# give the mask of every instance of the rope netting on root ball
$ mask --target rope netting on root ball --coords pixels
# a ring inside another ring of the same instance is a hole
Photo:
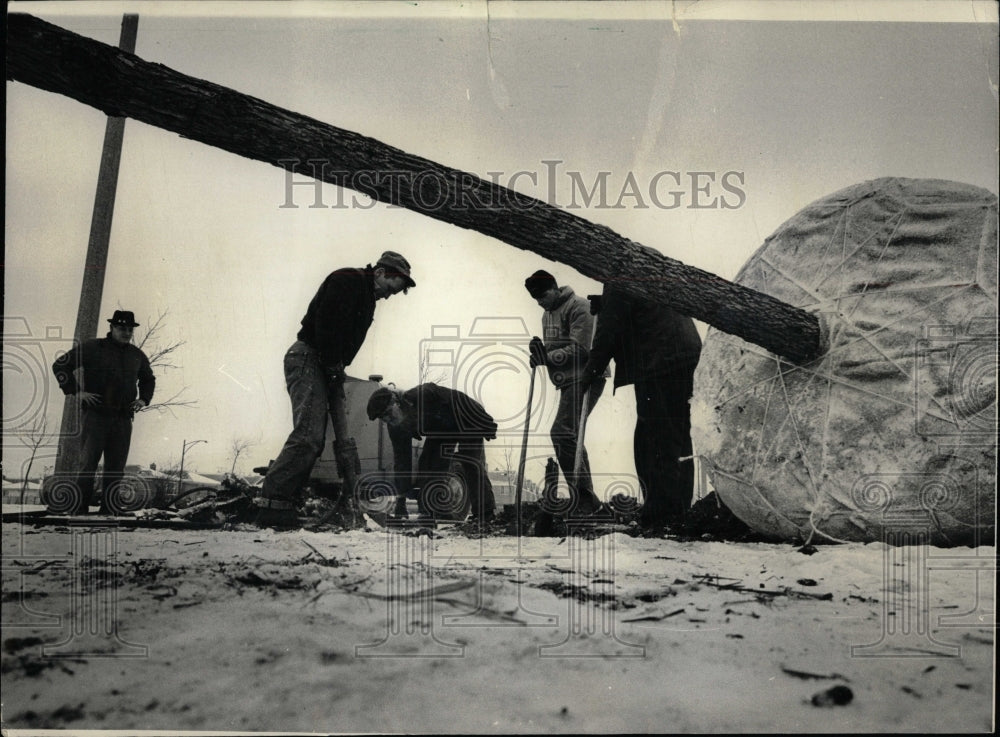
[[[696,446],[705,459],[713,486],[729,509],[753,529],[775,540],[961,544],[995,544],[997,320],[997,195],[983,189],[949,181],[887,178],[849,187],[809,205],[780,227],[749,260],[734,280],[820,316],[827,350],[811,364],[794,365],[742,339],[711,329],[696,374],[693,407]]]

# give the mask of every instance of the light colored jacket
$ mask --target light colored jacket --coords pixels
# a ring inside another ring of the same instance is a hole
[[[550,379],[556,387],[561,389],[580,379],[584,367],[588,360],[594,328],[594,317],[590,312],[589,302],[584,298],[577,296],[571,287],[564,286],[560,288],[560,296],[555,306],[543,313],[542,324],[542,338],[548,355],[549,363],[547,367]],[[611,376],[606,369],[605,376]]]

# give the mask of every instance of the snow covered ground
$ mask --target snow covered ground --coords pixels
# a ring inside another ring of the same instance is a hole
[[[886,547],[882,544],[823,546],[808,555],[789,545],[634,537],[620,533],[559,538],[471,537],[456,526],[391,532],[379,527],[343,533],[301,531],[130,529],[125,526],[35,526],[10,522],[3,524],[3,723],[6,729],[82,729],[442,733],[587,732],[981,732],[993,728],[995,548]]]

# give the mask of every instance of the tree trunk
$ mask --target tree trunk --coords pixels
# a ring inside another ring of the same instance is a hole
[[[196,79],[24,14],[8,14],[7,49],[7,78],[68,96],[114,116],[129,117],[203,143],[360,192],[384,203],[401,206],[569,265],[590,278],[615,284],[636,297],[657,301],[799,364],[816,358],[822,350],[818,317],[759,292],[736,285],[708,272],[684,264],[561,209],[467,173],[410,154],[354,132],[343,130],[207,81]]]

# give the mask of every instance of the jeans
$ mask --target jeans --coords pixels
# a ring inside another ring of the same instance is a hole
[[[313,468],[322,451],[325,438],[328,410],[328,394],[325,377],[316,350],[304,342],[295,341],[284,356],[284,371],[287,389],[292,405],[293,428],[278,456],[268,470],[264,479],[262,495],[265,499],[291,501],[296,493],[306,485]]]
[[[574,475],[574,468],[581,413],[584,400],[584,393],[579,384],[574,383],[560,389],[560,393],[556,416],[550,431],[550,436],[558,463],[575,502],[572,508],[576,511],[586,511],[595,509],[600,505],[600,501],[594,493],[588,458],[585,448],[582,453],[579,476]],[[604,378],[598,378],[591,386],[587,399],[587,413],[590,414],[603,392],[606,383]]]

